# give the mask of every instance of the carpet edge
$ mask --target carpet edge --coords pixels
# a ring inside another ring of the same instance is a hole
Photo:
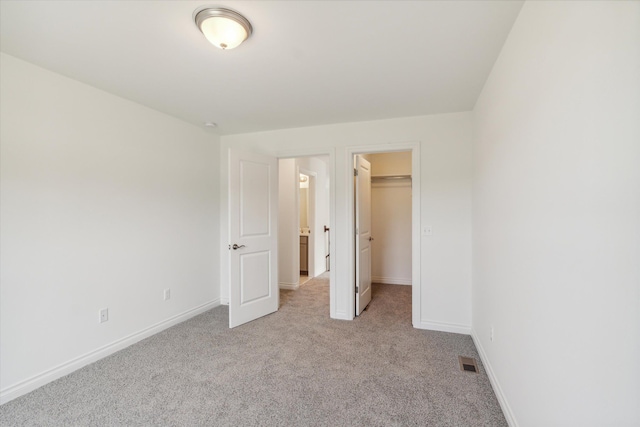
[[[98,348],[43,372],[8,387],[0,391],[0,405],[4,404],[90,364],[164,330],[220,305],[220,297],[201,305],[190,309],[124,337],[104,346]]]

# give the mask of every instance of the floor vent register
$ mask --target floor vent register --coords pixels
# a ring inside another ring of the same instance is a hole
[[[478,369],[476,361],[474,358],[459,356],[459,360],[460,368],[463,371],[467,372],[478,373]]]

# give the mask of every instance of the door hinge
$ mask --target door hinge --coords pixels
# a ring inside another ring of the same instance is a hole
[[[358,294],[359,292],[359,288],[357,285],[355,288],[355,293]]]
[[[355,235],[357,236],[359,234],[359,230],[357,227],[355,230]]]
[[[358,170],[356,169],[354,169],[354,176],[358,176]]]

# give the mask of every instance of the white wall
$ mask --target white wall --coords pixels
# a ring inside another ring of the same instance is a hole
[[[411,152],[407,151],[400,151],[402,152],[373,153],[368,155],[368,159],[371,163],[371,172],[372,176],[406,175],[411,175],[411,165],[412,161],[411,156]]]
[[[219,297],[218,270],[218,139],[196,127],[6,55],[1,55],[0,92],[1,107],[0,275],[0,392],[2,401],[9,400],[186,317],[216,305]],[[98,324],[98,310],[109,307],[109,322]],[[163,289],[171,288],[171,300],[163,301]]]
[[[381,147],[393,147],[395,142],[419,142],[421,158],[421,223],[433,225],[433,236],[421,237],[421,310],[416,326],[421,327],[470,333],[471,317],[470,307],[471,255],[471,113],[450,114],[291,129],[221,137],[222,152],[225,157],[229,147],[254,150],[260,152],[286,156],[303,152],[314,151],[310,154],[331,153],[333,158],[328,168],[335,170],[335,180],[332,184],[332,200],[336,201],[331,208],[335,217],[332,233],[332,269],[335,291],[330,303],[332,317],[352,319],[353,286],[350,273],[351,247],[348,226],[352,216],[347,207],[349,203],[347,186],[352,178],[347,147],[377,145]],[[227,162],[221,161],[221,235],[227,236]],[[222,292],[228,292],[228,270],[226,266],[227,254],[223,253],[221,267]]]
[[[526,2],[486,84],[474,112],[473,326],[476,343],[480,346],[513,426],[640,426],[640,220],[640,2]]]
[[[326,272],[326,263],[325,259],[326,251],[324,226],[330,226],[329,176],[327,162],[329,157],[325,156],[323,157],[303,157],[296,159],[299,167],[305,170],[315,172],[315,194],[309,205],[313,207],[315,218],[315,227],[311,232],[309,238],[311,243],[314,247],[313,253],[314,257],[313,266],[315,270],[309,273],[314,277]]]
[[[279,201],[278,224],[278,276],[279,286],[285,289],[297,289],[299,280],[299,247],[298,206],[299,177],[297,164],[295,159],[279,159]]]
[[[412,193],[411,178],[397,180],[372,180],[371,192],[372,236],[374,240],[372,244],[372,282],[377,283],[411,285],[412,275],[412,236],[411,231]],[[411,175],[411,152],[396,152],[394,153],[379,153],[370,155],[372,177],[395,175]]]

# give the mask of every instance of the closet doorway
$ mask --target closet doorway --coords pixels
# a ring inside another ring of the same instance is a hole
[[[360,315],[371,298],[375,298],[375,289],[381,285],[412,286],[412,151],[407,151],[361,154],[354,155],[354,227],[356,231],[354,243],[355,279],[355,314]]]

